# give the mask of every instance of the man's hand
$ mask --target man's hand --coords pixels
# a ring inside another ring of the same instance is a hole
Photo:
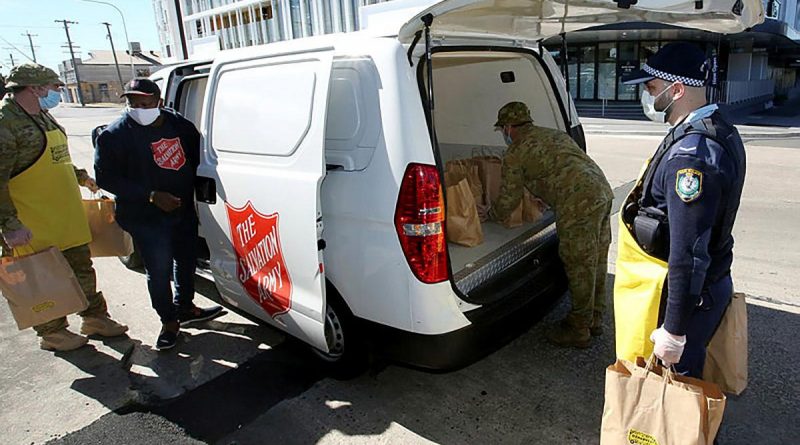
[[[491,205],[476,205],[476,206],[480,221],[486,221],[490,218],[490,213]]]
[[[97,193],[100,189],[96,182],[93,178],[89,177],[84,182],[83,186],[87,188],[93,193]]]
[[[155,191],[153,194],[153,204],[162,210],[168,213],[173,211],[181,207],[181,199],[167,192]]]
[[[23,226],[22,228],[17,230],[11,231],[4,231],[2,235],[6,244],[12,248],[20,247],[29,244],[32,239],[33,235],[31,231],[26,227]]]
[[[655,343],[654,349],[654,353],[662,362],[667,368],[679,362],[684,350],[686,339],[686,335],[680,336],[674,335],[665,330],[663,326],[651,332],[650,340]]]

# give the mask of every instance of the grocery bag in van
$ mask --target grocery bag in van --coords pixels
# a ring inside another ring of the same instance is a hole
[[[446,212],[446,232],[448,241],[469,247],[477,246],[483,242],[483,237],[482,228],[474,198],[467,179],[465,178],[460,180],[457,184],[446,188],[447,209]]]

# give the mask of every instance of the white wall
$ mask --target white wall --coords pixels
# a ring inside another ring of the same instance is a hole
[[[434,85],[437,138],[441,143],[482,146],[504,146],[501,133],[493,130],[499,108],[511,101],[522,101],[531,108],[532,116],[537,125],[565,130],[555,96],[549,86],[549,80],[537,61],[526,56],[506,55],[501,58],[478,53],[471,53],[472,57],[455,57],[442,54],[434,56]],[[513,83],[501,83],[500,73],[504,71],[513,71],[517,80]]]

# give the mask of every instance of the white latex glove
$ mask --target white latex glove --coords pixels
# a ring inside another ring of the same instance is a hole
[[[665,330],[663,326],[651,332],[650,340],[655,344],[654,353],[662,362],[664,366],[669,367],[679,362],[684,350],[686,342],[686,335],[680,336],[674,335]]]
[[[23,226],[22,228],[17,230],[11,231],[4,231],[2,235],[6,244],[12,248],[20,247],[30,243],[33,236],[32,232],[28,228]]]

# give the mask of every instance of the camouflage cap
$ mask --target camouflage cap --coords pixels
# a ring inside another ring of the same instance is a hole
[[[510,102],[503,106],[498,112],[497,122],[493,125],[496,127],[506,125],[518,125],[533,122],[531,117],[529,108],[524,103],[515,101],[516,102]]]
[[[58,74],[49,68],[38,64],[30,63],[14,66],[10,71],[6,81],[6,87],[33,86],[40,86],[56,84],[61,85],[65,84],[59,79]]]

